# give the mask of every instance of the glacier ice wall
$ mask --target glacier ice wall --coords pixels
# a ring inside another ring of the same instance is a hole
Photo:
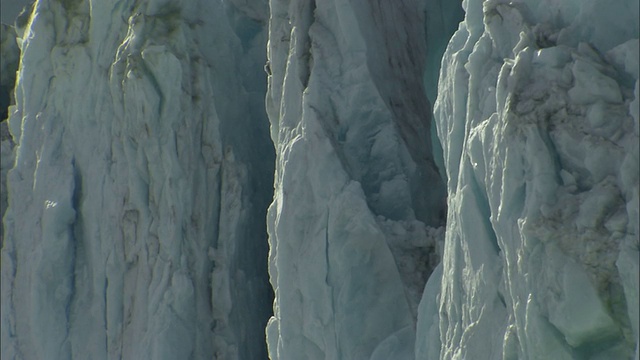
[[[416,359],[638,359],[638,261],[639,257],[638,198],[638,96],[638,2],[634,0],[613,2],[593,1],[530,1],[466,0],[465,20],[452,38],[442,60],[435,117],[443,146],[448,182],[448,215],[443,263],[429,280],[418,312]]]
[[[430,138],[430,110],[422,80],[426,58],[424,18],[425,5],[420,1],[379,2],[339,0],[325,1],[297,1],[273,0],[269,26],[267,111],[271,122],[271,136],[276,146],[275,195],[268,214],[270,242],[269,270],[275,292],[274,315],[266,329],[271,359],[412,359],[417,307],[425,281],[438,261],[435,250],[444,216],[444,187],[432,157]]]
[[[22,52],[14,105],[10,110],[11,139],[2,138],[2,209],[4,213],[5,174],[9,163],[9,198],[1,257],[1,358],[14,359],[125,358],[175,359],[180,358],[259,359],[267,356],[263,330],[269,314],[271,291],[266,282],[267,250],[265,231],[269,231],[269,275],[275,292],[274,315],[266,326],[268,351],[272,359],[638,359],[638,203],[639,101],[637,1],[503,0],[464,0],[465,20],[450,41],[448,35],[461,13],[458,1],[270,0],[185,1],[181,0],[40,0],[31,14],[18,19],[17,38]],[[437,97],[435,116],[440,140],[434,137],[429,102]],[[3,52],[14,41],[3,28]],[[276,146],[275,162],[269,134]]]
[[[2,250],[2,355],[3,359],[67,359],[74,358],[178,359],[199,358],[246,359],[267,357],[263,331],[272,307],[267,275],[266,209],[271,199],[273,153],[264,106],[266,78],[262,69],[265,59],[267,2],[172,1],[40,0],[18,35],[22,54],[16,89],[16,105],[11,111],[9,125],[16,147],[15,167],[9,172],[9,205],[4,221],[6,234]]]

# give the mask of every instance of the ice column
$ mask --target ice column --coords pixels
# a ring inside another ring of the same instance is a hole
[[[15,166],[9,173],[9,206],[4,221],[6,238],[2,252],[2,359],[68,359],[72,358],[177,359],[199,358],[254,359],[267,357],[263,331],[270,313],[271,299],[267,276],[266,209],[271,198],[273,153],[264,106],[266,79],[262,69],[265,59],[267,5],[261,2],[181,1],[38,0],[19,43],[22,49],[15,108],[10,117],[10,130],[17,145]]]
[[[434,254],[444,215],[444,189],[431,153],[430,134],[430,109],[422,82],[425,58],[424,7],[420,1],[371,2],[367,1],[290,1],[272,0],[269,29],[267,109],[277,156],[274,199],[268,214],[270,242],[269,271],[275,292],[274,315],[267,329],[269,352],[272,359],[412,359],[417,305],[425,282],[438,260]]]
[[[466,19],[450,41],[442,62],[435,116],[443,146],[448,182],[448,215],[442,276],[430,278],[419,312],[416,359],[466,359],[473,358],[502,359],[621,359],[638,358],[638,32],[638,1],[603,2],[599,1],[523,1],[515,2],[470,0],[465,2]]]

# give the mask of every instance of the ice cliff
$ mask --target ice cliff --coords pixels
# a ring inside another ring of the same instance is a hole
[[[16,86],[2,145],[2,211],[8,194],[1,259],[1,358],[6,359],[266,359],[637,359],[639,355],[639,41],[638,0],[566,0],[465,0],[461,2],[432,0],[41,0],[11,28],[2,27],[2,86]],[[21,56],[16,80],[5,75],[13,72],[17,53]]]
[[[275,292],[274,316],[266,328],[271,359],[412,359],[417,306],[426,280],[439,260],[436,251],[444,223],[445,205],[444,187],[431,151],[430,124],[431,113],[422,78],[426,63],[425,4],[419,1],[381,2],[353,1],[306,1],[272,1],[269,28],[269,86],[267,94],[267,109],[271,123],[271,136],[276,146],[275,196],[268,213],[270,251],[269,262],[271,279]]]
[[[38,0],[24,27],[18,29],[21,60],[15,91],[16,106],[10,109],[9,127],[16,145],[15,162],[9,174],[9,205],[4,220],[5,237],[2,252],[1,359],[195,359],[216,357],[220,359],[255,359],[267,357],[263,332],[272,306],[267,274],[266,208],[271,199],[273,155],[264,105],[266,78],[262,68],[265,60],[267,4],[262,2],[174,1],[124,1]]]
[[[434,115],[443,146],[448,182],[448,213],[443,263],[426,287],[419,313],[416,359],[638,359],[638,155],[638,1],[482,1],[467,0],[464,4],[466,18],[450,41],[443,59]]]
[[[272,2],[269,56],[271,74],[267,102],[277,152],[275,197],[269,213],[271,251],[270,270],[276,294],[275,314],[267,330],[271,358],[412,358],[415,335],[415,359],[623,359],[637,357],[638,316],[638,6],[633,0],[612,5],[597,1],[580,4],[564,1],[529,2],[467,1],[463,4],[466,15],[442,59],[435,112],[448,181],[448,212],[443,261],[430,278],[421,300],[417,322],[413,316],[413,295],[438,259],[437,238],[431,237],[440,196],[436,176],[422,177],[416,190],[411,169],[421,169],[415,141],[406,135],[406,123],[417,117],[428,128],[429,112],[412,111],[411,101],[427,106],[422,89],[431,87],[428,67],[423,88],[410,81],[422,77],[425,50],[420,39],[436,40],[434,35],[413,24],[433,17],[443,5],[407,1],[384,4],[353,1]],[[426,146],[428,165],[434,157],[427,133],[412,130]],[[422,196],[429,201],[427,218],[415,205]]]

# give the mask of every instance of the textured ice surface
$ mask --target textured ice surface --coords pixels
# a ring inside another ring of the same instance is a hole
[[[266,3],[258,2],[240,7],[217,1],[39,1],[32,17],[18,24],[22,55],[16,94],[17,105],[10,118],[10,130],[17,145],[16,166],[9,174],[9,206],[4,221],[6,234],[2,255],[2,359],[185,359],[192,358],[255,359],[267,357],[263,333],[271,305],[266,270],[267,246],[265,216],[270,196],[273,156],[264,109],[266,22]],[[6,154],[3,141],[3,173]]]
[[[265,359],[264,328],[270,305],[267,285],[265,225],[270,233],[269,273],[275,292],[274,315],[266,328],[269,355],[274,359],[638,359],[639,114],[638,1],[564,0],[464,0],[465,19],[451,40],[462,9],[456,1],[270,0],[183,1],[179,0],[41,0],[33,13],[17,19],[15,36],[2,28],[3,85],[16,38],[22,52],[15,107],[10,110],[11,141],[2,129],[2,194],[6,171],[12,167],[1,265],[1,357],[9,359],[189,359]],[[275,177],[264,100],[264,70],[269,76],[266,105],[277,155]],[[435,117],[443,153],[431,132],[429,100],[437,98]],[[446,242],[442,223],[447,210]],[[265,224],[265,207],[272,201]]]
[[[467,0],[465,4],[466,18],[450,42],[442,62],[435,117],[443,146],[448,182],[448,218],[441,276],[437,272],[429,279],[418,314],[416,359],[629,359],[638,356],[638,2],[566,1],[520,1],[516,2]]]
[[[422,81],[425,59],[424,5],[417,1],[377,2],[335,0],[331,1],[271,1],[267,107],[277,155],[274,199],[268,214],[270,241],[270,273],[276,296],[274,315],[267,328],[269,352],[272,359],[412,359],[416,310],[427,277],[438,260],[435,255],[436,240],[441,232],[435,230],[443,221],[444,189],[432,157],[429,131],[430,111]]]

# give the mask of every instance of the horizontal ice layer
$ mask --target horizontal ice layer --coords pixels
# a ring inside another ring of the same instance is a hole
[[[22,55],[16,92],[16,106],[10,117],[10,130],[17,145],[15,167],[9,172],[9,207],[4,220],[6,235],[2,253],[2,359],[178,359],[199,358],[254,359],[267,357],[263,330],[270,312],[270,291],[266,272],[267,244],[265,214],[270,198],[273,157],[263,99],[266,82],[262,67],[265,61],[266,27],[265,3],[243,3],[243,9],[217,1],[42,1],[38,2],[20,37]]]
[[[267,70],[270,74],[267,98],[267,108],[277,155],[274,199],[268,214],[270,242],[270,276],[275,292],[274,315],[267,328],[269,352],[272,359],[413,359],[415,313],[426,279],[438,261],[435,250],[444,211],[444,189],[432,157],[430,139],[430,111],[422,81],[425,59],[424,8],[419,1],[383,2],[349,1],[275,1],[271,3],[271,12]]]
[[[638,121],[638,2],[630,1],[615,2],[533,1],[509,2],[468,0],[465,4],[466,18],[450,42],[443,59],[435,114],[447,169],[449,210],[441,278],[432,277],[426,287],[439,293],[425,291],[419,312],[416,359],[638,359]]]

